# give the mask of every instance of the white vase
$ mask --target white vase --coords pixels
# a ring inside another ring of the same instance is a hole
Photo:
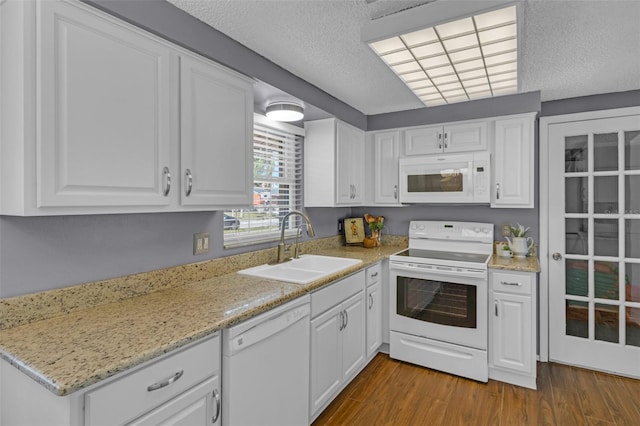
[[[528,255],[529,251],[533,245],[533,239],[530,237],[513,237],[512,239],[506,238],[509,244],[509,246],[515,258],[516,257],[524,257]]]

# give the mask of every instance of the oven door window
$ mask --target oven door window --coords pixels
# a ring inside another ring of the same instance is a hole
[[[411,174],[407,176],[407,189],[409,193],[431,193],[454,192],[464,192],[464,174],[459,170],[444,170],[440,172],[428,174]]]
[[[397,280],[397,304],[396,311],[399,315],[431,323],[466,328],[477,328],[476,312],[477,290],[476,286],[400,276]]]

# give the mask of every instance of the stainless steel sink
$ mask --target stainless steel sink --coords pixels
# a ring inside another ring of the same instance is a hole
[[[337,257],[316,255],[303,255],[298,258],[283,263],[271,265],[269,264],[262,265],[238,271],[239,274],[271,279],[300,284],[307,284],[338,272],[363,262],[361,260]]]

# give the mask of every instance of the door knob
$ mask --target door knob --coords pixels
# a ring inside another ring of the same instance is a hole
[[[562,255],[560,253],[556,252],[555,251],[552,255],[552,258],[557,261],[562,259]]]

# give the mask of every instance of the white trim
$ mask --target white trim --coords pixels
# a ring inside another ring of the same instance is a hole
[[[282,122],[278,122],[270,119],[263,115],[254,112],[254,124],[259,124],[276,130],[280,130],[289,133],[304,137],[305,135],[305,129],[286,123]]]
[[[541,362],[548,362],[549,358],[549,276],[548,272],[549,258],[548,248],[549,218],[548,212],[549,204],[549,170],[548,166],[549,156],[549,125],[569,122],[590,120],[640,114],[640,107],[629,107],[616,109],[593,111],[543,117],[541,117],[539,124],[540,155],[539,168],[539,226],[540,238],[538,255],[541,269],[539,287],[540,312],[539,319],[539,356]]]

